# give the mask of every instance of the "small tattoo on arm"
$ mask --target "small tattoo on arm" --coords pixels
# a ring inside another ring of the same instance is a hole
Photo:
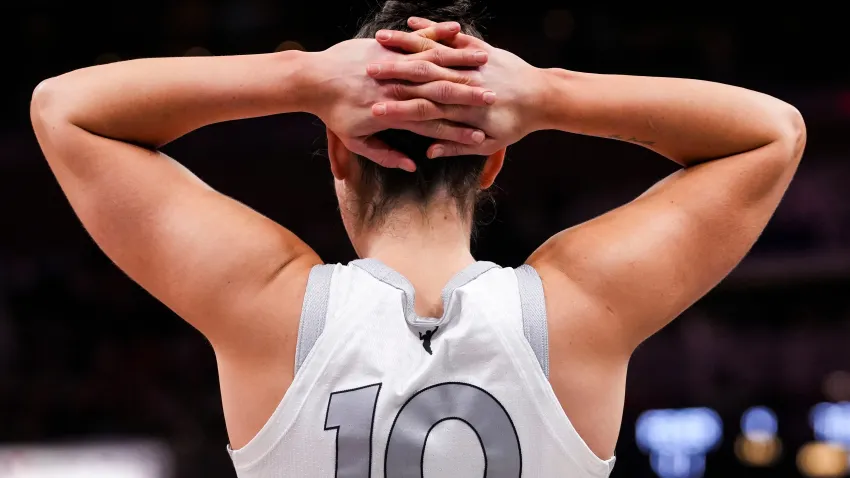
[[[611,139],[615,139],[617,140],[630,142],[647,146],[651,146],[655,144],[655,141],[643,140],[637,138],[633,136],[629,138],[625,138],[624,136],[615,134],[608,137]]]

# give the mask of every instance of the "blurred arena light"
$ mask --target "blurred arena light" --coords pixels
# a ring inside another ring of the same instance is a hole
[[[808,444],[801,448],[797,456],[797,464],[800,471],[806,476],[816,478],[835,478],[845,476],[848,471],[848,458],[847,453],[841,446],[834,444],[819,442],[814,442]]]
[[[761,406],[749,408],[743,415],[741,422],[741,429],[743,434],[748,437],[754,439],[775,436],[778,430],[778,421],[776,415],[771,409]]]
[[[735,452],[740,461],[750,466],[759,467],[766,467],[776,463],[782,451],[782,444],[777,435],[778,431],[778,420],[775,413],[767,407],[758,406],[748,409],[743,415],[741,421],[741,433],[735,441]]]
[[[708,408],[690,408],[688,409],[651,410],[645,412],[638,418],[636,426],[636,441],[640,448],[650,455],[650,463],[656,474],[662,478],[700,478],[704,475],[706,454],[718,445],[722,437],[723,423],[717,412]]]
[[[64,446],[14,446],[0,448],[0,476],[21,478],[170,478],[172,466],[171,456],[166,447],[155,443],[117,443],[115,444]]]
[[[846,450],[850,450],[850,402],[841,402],[837,403],[821,403],[812,408],[810,416],[810,423],[816,439],[822,442],[826,442],[842,446]]]
[[[275,50],[276,52],[292,50],[296,50],[305,51],[305,47],[303,45],[296,41],[287,40],[278,45],[278,46]]]

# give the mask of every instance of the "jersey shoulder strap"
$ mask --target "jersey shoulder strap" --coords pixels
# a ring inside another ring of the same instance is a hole
[[[523,332],[533,351],[547,379],[549,378],[549,356],[548,329],[545,298],[542,281],[536,270],[531,265],[523,265],[515,270],[522,313]]]
[[[311,270],[308,280],[303,303],[296,346],[295,374],[297,374],[301,366],[307,358],[316,342],[324,330],[331,293],[331,285],[336,265],[316,265]]]

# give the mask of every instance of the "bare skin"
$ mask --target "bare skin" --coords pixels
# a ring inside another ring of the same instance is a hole
[[[295,342],[303,295],[310,268],[321,262],[311,248],[285,228],[211,188],[156,148],[200,127],[217,122],[296,111],[313,113],[334,129],[344,146],[388,167],[406,168],[405,157],[369,139],[370,134],[399,124],[373,119],[370,108],[377,100],[397,98],[392,84],[380,84],[364,74],[367,63],[396,57],[420,66],[427,61],[427,81],[445,95],[444,102],[486,105],[484,89],[457,81],[459,73],[433,64],[477,66],[482,62],[477,50],[449,51],[410,58],[387,50],[373,40],[352,40],[318,53],[286,52],[277,54],[210,58],[170,58],[130,61],[80,70],[44,81],[34,92],[31,108],[33,126],[47,161],[78,217],[99,246],[126,274],[205,335],[216,351],[223,404],[232,446],[239,448],[251,439],[272,413],[293,379]],[[477,130],[436,122],[418,122],[414,127],[468,142]],[[457,23],[433,28],[422,33],[438,40],[457,33]]]
[[[665,326],[722,280],[750,250],[777,207],[796,170],[805,146],[805,127],[798,110],[774,98],[741,88],[695,80],[587,74],[562,70],[537,70],[512,54],[465,35],[458,35],[452,44],[457,47],[486,49],[491,60],[480,68],[483,86],[495,90],[500,100],[490,108],[448,107],[421,104],[419,99],[375,105],[374,114],[401,121],[435,116],[439,110],[445,117],[484,129],[489,138],[478,147],[435,143],[431,153],[441,146],[445,154],[491,154],[535,130],[552,129],[628,141],[652,150],[685,167],[658,183],[634,201],[585,223],[563,231],[546,242],[527,260],[543,278],[548,310],[552,388],[580,434],[598,456],[607,458],[613,454],[622,418],[626,373],[630,356],[640,343]],[[416,53],[423,45],[413,34],[395,32],[381,44]],[[384,66],[378,78],[393,79],[392,64]],[[433,25],[428,20],[413,19],[412,28]]]
[[[369,141],[369,135],[389,126],[443,135],[430,153],[490,155],[480,187],[488,188],[500,170],[505,148],[535,130],[552,129],[632,141],[678,162],[685,167],[625,206],[554,236],[527,260],[543,277],[549,317],[552,387],[579,433],[600,458],[613,455],[622,415],[627,365],[634,348],[715,286],[746,254],[775,210],[799,163],[805,143],[805,128],[797,110],[777,99],[735,87],[691,80],[597,75],[534,68],[512,54],[422,19],[411,19],[419,34],[394,33],[379,42],[420,56],[405,57],[380,51],[376,43],[351,43],[322,52],[226,58],[145,60],[83,70],[46,81],[34,92],[32,122],[49,163],[79,218],[100,246],[126,273],[203,333],[212,344],[218,360],[223,404],[232,446],[239,449],[264,425],[291,383],[298,322],[307,274],[321,259],[290,231],[211,189],[154,148],[212,122],[293,111],[313,112],[327,123],[332,171],[349,235],[360,256],[377,257],[410,278],[417,290],[417,309],[438,308],[439,290],[453,273],[470,263],[468,217],[446,214],[452,204],[439,202],[424,215],[415,208],[400,208],[379,231],[359,226],[347,207],[358,174],[355,151],[391,167],[411,167],[401,155]],[[459,73],[435,66],[411,68],[410,59],[453,66],[480,66],[476,71]],[[415,84],[392,82],[414,74]],[[486,64],[476,59],[475,52],[485,52]]]

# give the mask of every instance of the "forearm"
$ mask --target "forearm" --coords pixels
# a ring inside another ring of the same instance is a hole
[[[205,125],[224,121],[306,110],[305,94],[312,90],[305,87],[302,52],[285,52],[272,54],[224,57],[164,58],[136,60],[82,69],[45,81],[35,91],[33,103],[41,115],[70,123],[93,134],[156,148]]]
[[[786,138],[793,138],[799,113],[787,103],[757,92],[722,84],[686,79],[587,74],[562,70],[542,70],[547,90],[539,102],[544,108],[541,120],[542,129],[556,129],[576,133],[629,141],[649,148],[685,166],[756,149]]]

